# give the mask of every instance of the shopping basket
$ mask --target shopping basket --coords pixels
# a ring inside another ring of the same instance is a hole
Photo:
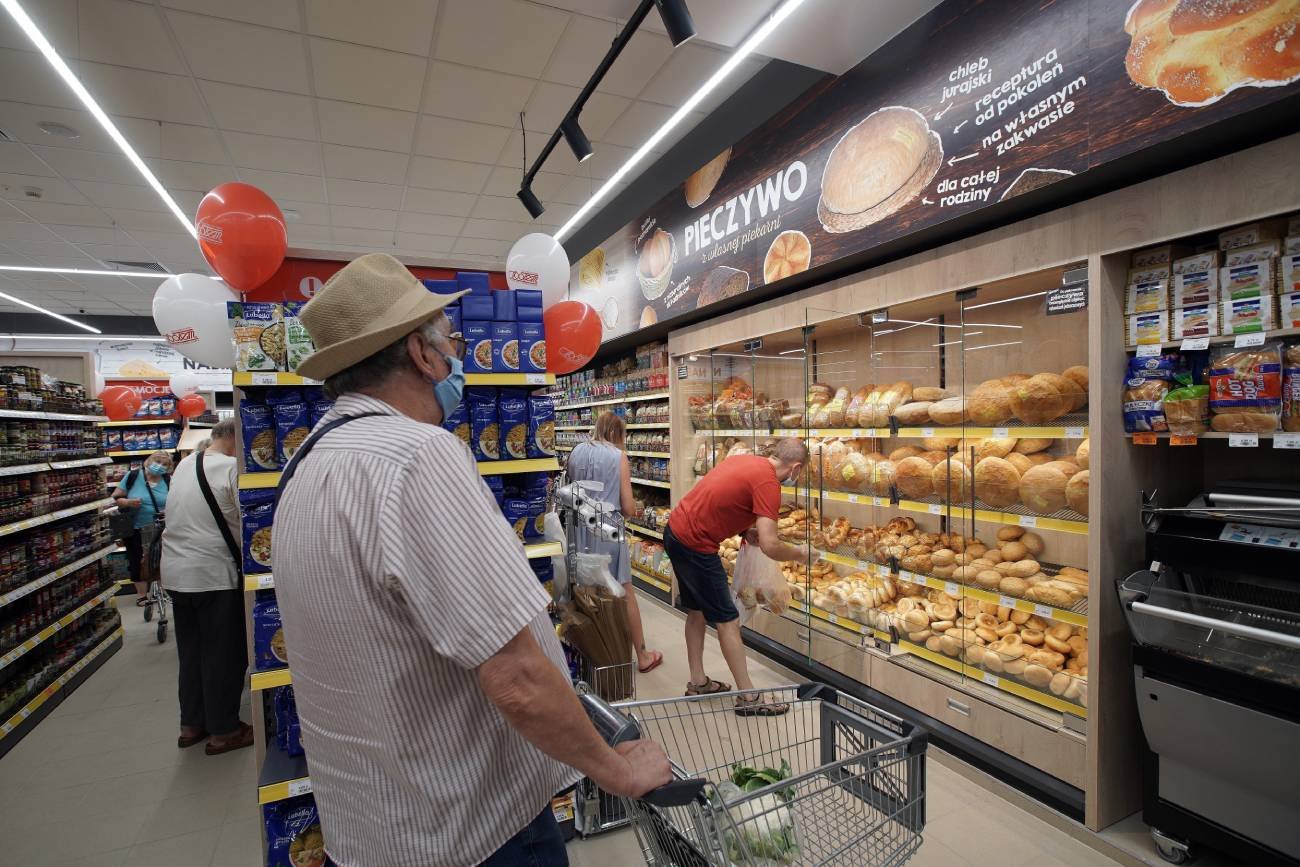
[[[673,766],[674,782],[627,804],[647,864],[657,867],[728,867],[732,865],[901,865],[920,847],[924,820],[926,733],[918,727],[822,684],[654,701],[632,701],[610,705],[591,693],[581,696],[589,715],[610,744],[643,737],[662,743]],[[791,767],[788,777],[756,791],[725,796],[719,787],[739,768],[779,768],[783,761]],[[790,705],[786,715],[741,717],[734,713],[735,697],[755,694]]]

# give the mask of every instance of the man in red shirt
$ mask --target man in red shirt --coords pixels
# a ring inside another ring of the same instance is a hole
[[[784,544],[777,535],[782,483],[797,481],[808,458],[807,447],[800,439],[784,438],[776,445],[773,456],[737,455],[727,458],[706,474],[672,510],[663,543],[671,561],[682,605],[688,610],[685,633],[691,680],[686,691],[687,696],[729,691],[732,686],[709,678],[703,668],[703,648],[707,623],[716,626],[721,651],[740,690],[752,690],[739,624],[739,614],[732,601],[728,578],[718,553],[721,541],[745,532],[747,544],[757,544],[766,556],[779,561],[807,559],[808,546]],[[789,709],[783,704],[762,703],[758,694],[736,700],[737,715],[777,715]]]

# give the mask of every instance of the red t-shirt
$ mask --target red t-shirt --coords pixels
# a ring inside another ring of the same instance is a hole
[[[700,479],[686,496],[672,510],[669,523],[673,534],[686,548],[703,553],[716,553],[722,541],[743,532],[753,526],[758,516],[778,520],[781,501],[781,486],[769,458],[755,455],[735,455],[725,459]]]

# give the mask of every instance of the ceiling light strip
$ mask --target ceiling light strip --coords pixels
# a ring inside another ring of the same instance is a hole
[[[0,265],[0,272],[16,272],[33,273],[66,274],[86,276],[109,276],[129,278],[147,278],[166,279],[172,277],[171,273],[149,272],[139,272],[50,267]]]
[[[0,335],[0,339],[9,340],[64,341],[102,342],[142,342],[165,343],[167,339],[157,336],[104,335],[94,336],[69,335],[24,334],[9,333]]]
[[[57,52],[35,23],[16,0],[0,0],[1,4],[51,65],[133,165],[195,240],[197,240],[197,231],[192,223],[126,139]]]
[[[649,155],[656,145],[685,120],[687,116],[735,70],[779,25],[802,5],[805,0],[785,0],[736,50],[666,122],[657,129],[554,235],[560,241],[570,234],[597,205],[606,199],[613,189],[626,175]],[[0,0],[7,3],[13,0]]]
[[[79,321],[53,312],[45,308],[0,291],[0,298],[30,309],[95,334],[102,334],[101,330]]]

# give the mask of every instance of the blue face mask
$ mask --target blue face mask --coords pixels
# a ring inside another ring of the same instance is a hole
[[[461,403],[465,384],[462,360],[453,356],[443,355],[450,369],[449,374],[443,379],[434,383],[434,393],[442,412],[444,420],[449,417]]]
[[[151,463],[146,468],[148,472],[154,475],[161,476],[166,474],[167,470],[166,466],[155,463]]]

